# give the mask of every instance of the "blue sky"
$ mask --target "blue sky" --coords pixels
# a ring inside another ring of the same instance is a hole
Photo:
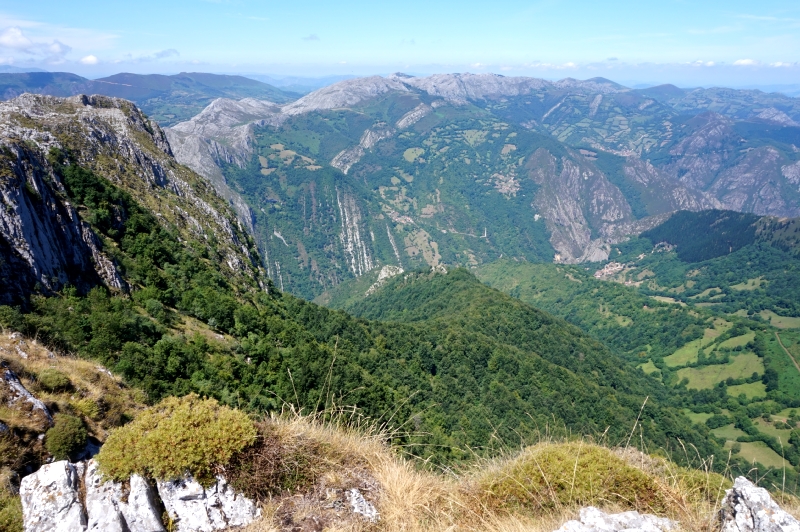
[[[603,76],[626,83],[670,82],[682,85],[731,85],[800,84],[800,2],[779,0],[743,1],[662,0],[658,2],[553,0],[533,1],[496,0],[492,2],[417,0],[394,2],[345,0],[329,1],[297,0],[274,2],[239,0],[138,0],[134,2],[47,0],[0,0],[0,63],[74,72],[94,78],[122,71],[145,73],[169,73],[194,71],[318,76],[332,74],[360,75],[401,71],[418,74],[438,72],[489,72],[550,78]]]

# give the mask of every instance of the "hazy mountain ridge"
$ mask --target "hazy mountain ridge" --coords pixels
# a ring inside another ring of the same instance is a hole
[[[133,101],[147,114],[164,127],[193,117],[215,99],[221,97],[237,99],[251,97],[278,102],[285,102],[298,98],[298,94],[283,91],[275,87],[246,77],[200,73],[182,73],[174,75],[146,75],[122,73],[94,80],[87,79],[74,74],[61,72],[31,72],[27,73],[0,73],[0,94],[3,99],[11,99],[26,92],[64,97],[82,94],[96,94],[127,99]]]

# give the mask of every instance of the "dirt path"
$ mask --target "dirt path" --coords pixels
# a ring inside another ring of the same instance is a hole
[[[783,344],[780,337],[778,332],[776,330],[775,335],[780,345],[792,361],[798,370],[799,373],[800,371],[800,366],[797,361],[793,356]]]

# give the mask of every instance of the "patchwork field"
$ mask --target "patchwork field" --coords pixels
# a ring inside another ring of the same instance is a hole
[[[760,314],[761,317],[767,321],[773,326],[777,328],[784,329],[800,328],[800,317],[789,317],[777,315],[777,314],[770,310],[763,310]]]
[[[728,364],[720,364],[694,368],[685,368],[677,371],[679,380],[688,379],[688,388],[693,389],[702,389],[711,388],[720,382],[730,378],[736,379],[750,377],[754,372],[760,374],[764,373],[764,367],[762,362],[752,351],[734,356]]]

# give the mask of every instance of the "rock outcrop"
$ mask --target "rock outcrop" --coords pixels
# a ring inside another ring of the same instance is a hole
[[[580,510],[580,520],[570,520],[555,532],[666,532],[678,529],[678,524],[668,519],[632,511],[615,514],[608,514],[594,507],[587,507]]]
[[[247,525],[259,516],[260,512],[255,503],[241,494],[237,494],[222,476],[218,476],[215,483],[206,489],[191,477],[172,481],[158,482],[158,492],[171,520],[175,523],[177,532],[209,532],[233,526]]]
[[[23,477],[20,487],[20,495],[22,503],[25,532],[70,532],[85,531],[87,524],[86,513],[80,499],[80,480],[83,473],[82,466],[72,464],[67,461],[59,461],[42,466],[35,474]]]
[[[252,245],[246,232],[232,214],[227,202],[218,196],[204,180],[176,162],[164,132],[127,100],[95,96],[61,98],[27,94],[0,104],[0,194],[3,204],[0,217],[0,304],[19,304],[34,292],[53,293],[68,283],[82,291],[101,283],[115,291],[125,291],[127,287],[114,262],[104,251],[102,241],[70,202],[64,185],[48,157],[54,147],[69,153],[72,161],[93,171],[129,193],[138,202],[172,228],[202,240],[215,239],[221,244],[222,262],[229,266],[233,275],[247,277],[252,285],[258,276],[258,259],[250,250]]]
[[[766,489],[758,487],[744,477],[739,477],[735,480],[733,488],[727,490],[720,512],[721,532],[800,532],[800,522],[779,507],[771,497]]]
[[[255,520],[261,514],[255,503],[233,489],[221,476],[213,485],[205,489],[191,477],[171,482],[159,482],[156,489],[149,481],[135,474],[127,482],[123,483],[104,480],[98,471],[98,464],[93,460],[73,464],[65,460],[45,465],[36,472],[23,478],[20,486],[25,532],[162,532],[166,530],[162,520],[162,507],[166,509],[171,522],[177,532],[211,532],[233,526],[244,526]]]

